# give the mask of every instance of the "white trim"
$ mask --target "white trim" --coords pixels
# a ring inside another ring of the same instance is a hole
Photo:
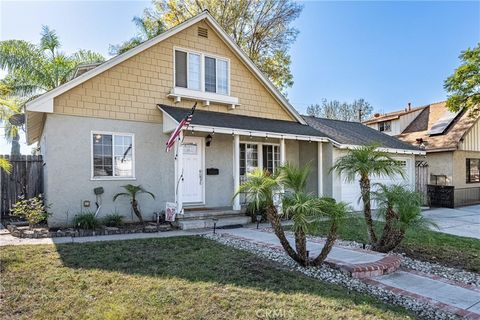
[[[317,142],[317,186],[318,196],[321,197],[323,196],[323,145],[321,142]]]
[[[168,95],[168,97],[177,98],[188,100],[199,100],[204,102],[204,106],[209,104],[206,102],[213,102],[221,104],[232,105],[239,106],[239,100],[237,97],[233,97],[226,95],[215,93],[196,90],[187,88],[179,87],[174,87]]]
[[[91,172],[90,181],[121,181],[136,180],[135,167],[135,134],[131,133],[117,132],[107,131],[92,130],[90,133],[91,154],[90,155]],[[107,135],[112,135],[112,176],[94,176],[94,162],[93,139],[94,134]],[[114,158],[115,150],[114,152],[115,144],[115,136],[130,136],[132,139],[132,176],[128,177],[122,176],[115,176],[115,169]]]
[[[254,74],[271,92],[277,99],[290,113],[296,120],[303,124],[307,124],[301,116],[286,99],[238,46],[207,11],[206,10],[194,17],[143,43],[134,48],[103,63],[97,67],[46,93],[26,104],[26,111],[53,112],[53,99],[63,93],[90,79],[99,74],[151,47],[181,31],[186,29],[200,21],[206,20],[231,48],[236,54],[250,69]],[[48,102],[46,107],[41,105]]]
[[[233,163],[234,163],[233,167],[234,173],[233,171],[234,185],[234,193],[235,191],[236,193],[240,186],[240,138],[238,134],[234,135],[233,148],[233,158],[234,156]],[[241,209],[240,200],[240,195],[238,194],[234,197],[233,202],[233,210],[239,210]]]
[[[426,155],[426,152],[422,150],[409,150],[403,149],[385,148],[381,147],[376,149],[379,151],[388,152],[388,153],[403,154],[422,155]],[[340,149],[357,149],[363,146],[359,145],[341,144],[337,144],[334,146]]]

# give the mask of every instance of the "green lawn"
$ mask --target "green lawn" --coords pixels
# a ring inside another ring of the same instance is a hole
[[[456,267],[475,272],[480,272],[480,240],[446,234],[444,233],[426,230],[409,230],[404,240],[400,246],[396,251],[405,253],[408,256],[416,259],[433,262],[437,262],[447,266]],[[352,240],[365,243],[369,242],[367,239],[366,226],[363,217],[347,218],[339,229],[339,239]],[[376,225],[377,235],[380,235],[383,227],[383,222],[375,222]],[[327,232],[327,226],[323,226],[319,233],[324,236]]]
[[[1,252],[1,283],[4,290],[1,297],[0,319],[170,319],[174,318],[189,319],[323,319],[404,319],[412,317],[405,310],[387,305],[367,296],[349,291],[343,288],[323,283],[283,269],[278,265],[262,260],[251,254],[224,246],[207,239],[196,237],[172,238],[75,244],[2,247]]]

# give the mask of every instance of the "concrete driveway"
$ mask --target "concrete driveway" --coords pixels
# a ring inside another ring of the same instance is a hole
[[[480,205],[473,205],[453,209],[445,208],[435,208],[427,210],[423,212],[424,216],[430,219],[438,225],[440,232],[461,236],[470,237],[480,239]]]

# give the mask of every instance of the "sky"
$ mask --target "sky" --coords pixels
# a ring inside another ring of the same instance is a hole
[[[358,98],[365,98],[377,111],[386,112],[404,108],[410,101],[414,107],[446,99],[446,94],[443,88],[443,82],[459,64],[458,56],[462,50],[476,45],[480,40],[480,1],[465,2],[427,1],[423,2],[403,1],[358,1],[354,2],[340,1],[303,2],[304,8],[299,18],[293,24],[300,32],[290,51],[292,62],[291,68],[295,83],[287,92],[289,100],[300,112],[304,112],[308,105],[320,102],[324,98],[350,102]],[[135,16],[140,16],[145,8],[151,6],[150,1],[37,1],[33,2],[0,0],[0,40],[20,39],[38,43],[42,25],[47,25],[56,30],[65,52],[72,53],[79,49],[89,49],[108,56],[109,45],[119,43],[135,34],[136,30],[131,20]],[[0,154],[9,153],[9,147],[0,135]],[[30,148],[22,145],[22,152],[29,153]]]

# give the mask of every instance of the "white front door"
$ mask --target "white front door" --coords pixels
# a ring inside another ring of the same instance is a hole
[[[204,204],[204,166],[203,162],[204,156],[204,138],[200,137],[195,137],[185,136],[182,145],[183,167],[183,193],[182,198],[183,202],[188,204],[190,203],[195,204],[197,203]]]

